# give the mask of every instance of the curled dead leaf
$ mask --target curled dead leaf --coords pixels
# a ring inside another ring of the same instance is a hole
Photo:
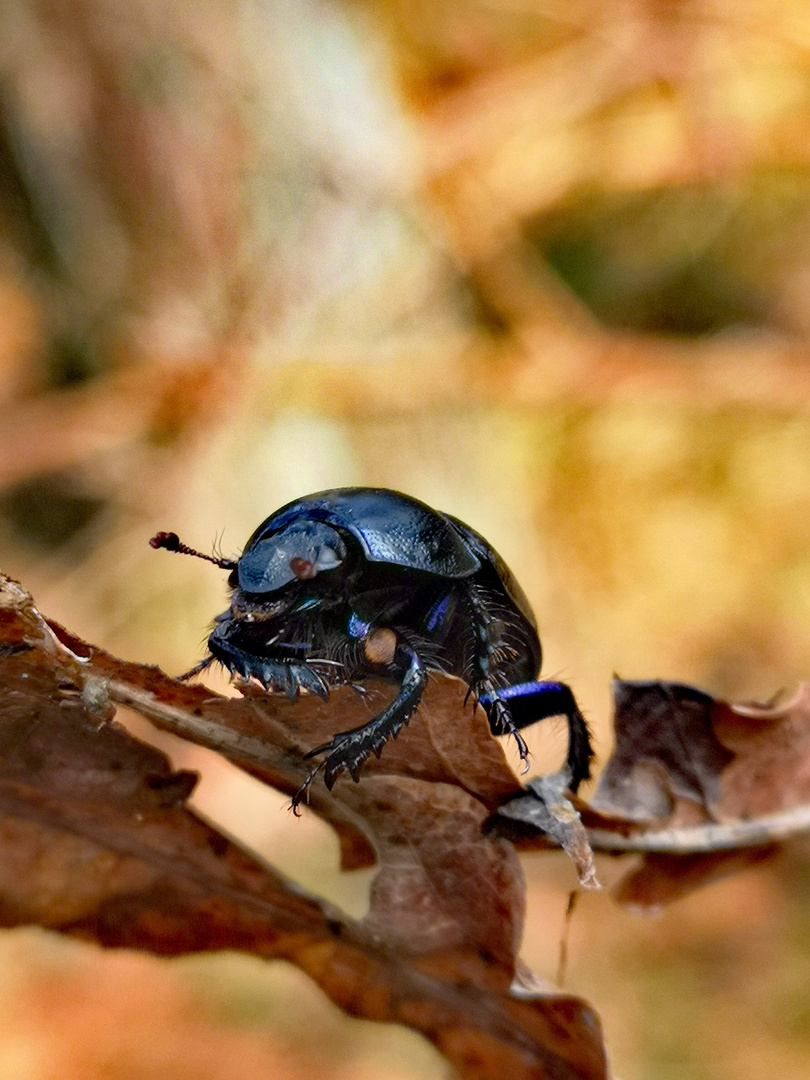
[[[499,837],[483,835],[481,825],[515,783],[481,716],[460,708],[461,689],[452,679],[436,679],[421,714],[381,760],[372,762],[360,785],[341,781],[332,792],[313,790],[312,807],[334,824],[343,840],[344,859],[380,861],[369,915],[360,923],[303,890],[204,821],[185,804],[196,777],[172,770],[163,754],[133,738],[113,717],[114,704],[126,703],[160,726],[218,751],[285,792],[296,791],[307,768],[303,752],[323,740],[324,728],[339,729],[359,700],[348,690],[328,705],[306,697],[294,704],[264,693],[231,700],[172,680],[157,669],[119,661],[43,620],[24,590],[6,578],[0,585],[0,919],[4,926],[35,924],[98,942],[168,955],[226,947],[289,960],[311,976],[336,1003],[353,1015],[410,1025],[435,1043],[465,1078],[487,1080],[506,1074],[519,1080],[605,1080],[606,1066],[598,1019],[588,1005],[573,996],[514,991],[513,982],[523,914],[523,881],[512,845]]]
[[[618,884],[617,898],[635,908],[655,909],[719,877],[762,861],[777,850],[777,844],[810,831],[810,684],[804,683],[790,701],[780,705],[735,705],[714,698],[700,690],[680,684],[618,681],[614,685],[616,746],[583,817],[593,848],[614,853],[637,852],[643,855],[642,864]]]

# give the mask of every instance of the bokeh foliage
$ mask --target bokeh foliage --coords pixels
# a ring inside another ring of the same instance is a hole
[[[583,699],[606,757],[610,676],[678,678],[730,698],[764,698],[808,675],[810,651],[810,318],[810,22],[800,0],[573,2],[207,0],[190,5],[144,0],[9,0],[0,11],[0,526],[4,570],[22,578],[48,613],[116,652],[179,670],[196,661],[207,623],[224,604],[224,582],[202,565],[157,558],[145,541],[159,527],[234,553],[261,518],[290,497],[339,483],[399,487],[465,519],[489,538],[519,575],[541,619],[548,672],[561,673]],[[655,922],[639,924],[595,896],[580,905],[572,930],[569,988],[590,996],[603,1017],[619,1076],[742,1080],[766,1068],[803,1078],[810,1048],[805,992],[807,872],[797,855],[792,863],[717,886]],[[284,848],[293,873],[321,887],[335,854],[313,824],[289,822],[240,778],[226,774],[200,800],[259,849]],[[527,959],[553,976],[568,879],[564,866],[532,859]],[[360,1076],[364,1067],[339,1034],[334,1072]],[[48,965],[36,950],[23,983],[37,989]],[[560,753],[562,735],[536,737],[538,759]],[[10,945],[6,964],[25,967],[25,951]],[[31,1045],[49,1039],[47,1009]]]

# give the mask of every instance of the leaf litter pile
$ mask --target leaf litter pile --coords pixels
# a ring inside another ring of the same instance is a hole
[[[305,752],[363,721],[367,704],[350,688],[339,688],[327,703],[307,695],[294,702],[244,684],[237,700],[176,681],[156,668],[118,660],[43,618],[19,584],[0,577],[0,926],[37,925],[107,946],[137,949],[165,956],[226,948],[289,961],[308,975],[349,1015],[406,1025],[428,1037],[465,1079],[606,1080],[608,1069],[598,1016],[585,1001],[543,986],[518,960],[526,893],[517,851],[560,846],[567,851],[585,888],[597,885],[591,850],[640,853],[641,861],[618,886],[619,901],[647,909],[659,907],[702,883],[768,856],[777,845],[810,829],[810,686],[783,707],[731,706],[691,687],[655,682],[616,682],[616,746],[589,804],[570,798],[563,773],[519,785],[481,713],[464,706],[465,686],[453,677],[435,675],[407,732],[364,766],[359,784],[343,777],[331,793],[318,781],[309,788],[309,806],[336,830],[344,870],[376,865],[368,914],[358,921],[294,884],[185,805],[198,777],[173,770],[163,753],[137,740],[114,719],[116,705],[126,705],[162,729],[216,751],[264,782],[293,797],[310,769]],[[391,693],[382,683],[370,693]]]

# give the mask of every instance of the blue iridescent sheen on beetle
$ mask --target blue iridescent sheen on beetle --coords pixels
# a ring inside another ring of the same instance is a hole
[[[321,767],[328,789],[345,769],[358,781],[361,765],[372,752],[379,755],[388,738],[395,737],[417,709],[431,668],[463,678],[484,710],[494,735],[512,734],[525,761],[528,751],[519,730],[554,714],[567,717],[569,736],[567,766],[572,790],[590,776],[591,747],[587,725],[567,684],[540,680],[541,648],[532,609],[512,573],[483,537],[463,523],[399,492],[382,489],[344,488],[314,494],[287,504],[263,522],[250,538],[239,560],[213,560],[230,571],[231,608],[218,617],[208,643],[211,656],[200,667],[216,659],[232,672],[295,698],[301,689],[328,698],[329,687],[375,676],[395,681],[399,689],[393,701],[376,716],[355,729],[340,733],[308,756],[324,756],[293,800],[296,806]],[[153,545],[188,551],[173,534],[159,534]]]

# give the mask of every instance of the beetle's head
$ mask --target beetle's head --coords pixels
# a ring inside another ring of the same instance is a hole
[[[249,543],[240,559],[234,560],[213,557],[199,552],[181,543],[175,533],[159,533],[149,541],[152,546],[202,558],[230,571],[229,585],[246,593],[262,595],[276,592],[292,582],[311,580],[321,573],[338,569],[347,557],[347,548],[339,532],[325,523],[314,521],[295,521],[276,533]]]
[[[231,575],[230,584],[252,594],[263,594],[276,592],[294,581],[308,581],[320,574],[334,571],[342,565],[347,555],[346,546],[338,531],[323,522],[295,521],[273,535],[249,544]]]

